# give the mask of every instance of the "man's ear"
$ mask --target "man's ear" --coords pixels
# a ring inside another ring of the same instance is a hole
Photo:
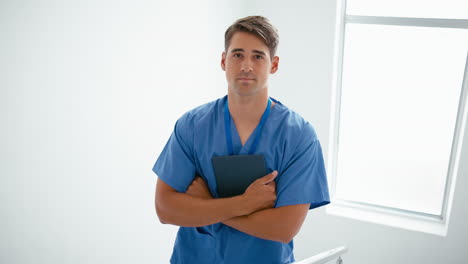
[[[226,54],[223,50],[222,54],[221,65],[222,70],[225,71],[225,70],[226,64],[225,66],[226,58]]]
[[[272,61],[270,73],[273,74],[278,70],[279,62],[279,57],[277,56],[275,56]]]

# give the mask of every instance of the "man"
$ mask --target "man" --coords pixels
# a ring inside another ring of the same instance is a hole
[[[265,17],[253,16],[237,20],[225,33],[225,50],[222,54],[221,67],[225,71],[228,84],[228,95],[187,112],[177,122],[169,140],[152,169],[158,175],[155,204],[158,217],[162,223],[180,226],[170,263],[289,263],[294,261],[292,239],[298,232],[309,210],[329,203],[328,187],[320,143],[312,126],[297,114],[278,101],[268,96],[268,76],[278,71],[279,59],[275,54],[278,43],[277,31]],[[252,148],[254,154],[263,154],[269,174],[253,182],[243,194],[227,198],[219,198],[212,160],[216,156],[252,154]]]

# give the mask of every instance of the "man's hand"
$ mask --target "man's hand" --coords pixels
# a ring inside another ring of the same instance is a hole
[[[186,192],[186,194],[196,197],[202,198],[205,199],[211,199],[213,198],[206,183],[205,182],[201,177],[197,175],[191,184],[188,188]]]
[[[243,195],[245,197],[248,204],[250,208],[252,208],[253,212],[274,207],[276,200],[276,184],[274,180],[278,174],[277,171],[273,171],[272,173],[258,179],[251,184],[246,190]]]

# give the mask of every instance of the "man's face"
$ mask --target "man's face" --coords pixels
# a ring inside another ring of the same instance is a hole
[[[277,72],[279,59],[276,55],[271,61],[269,49],[260,38],[252,34],[244,32],[237,32],[232,36],[230,44],[227,51],[223,52],[221,64],[222,68],[225,72],[229,90],[239,95],[247,96],[252,95],[265,90],[268,86],[268,78],[270,74]]]

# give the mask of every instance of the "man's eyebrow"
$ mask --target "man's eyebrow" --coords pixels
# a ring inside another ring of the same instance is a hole
[[[241,48],[237,48],[232,50],[231,49],[231,53],[238,52],[244,52],[245,50]],[[266,53],[262,51],[258,50],[252,50],[253,53],[256,53],[266,56]]]
[[[254,53],[256,53],[266,56],[266,53],[262,51],[258,50],[253,50]]]
[[[244,49],[240,48],[236,48],[236,49],[231,50],[231,53],[238,52],[244,52]]]

